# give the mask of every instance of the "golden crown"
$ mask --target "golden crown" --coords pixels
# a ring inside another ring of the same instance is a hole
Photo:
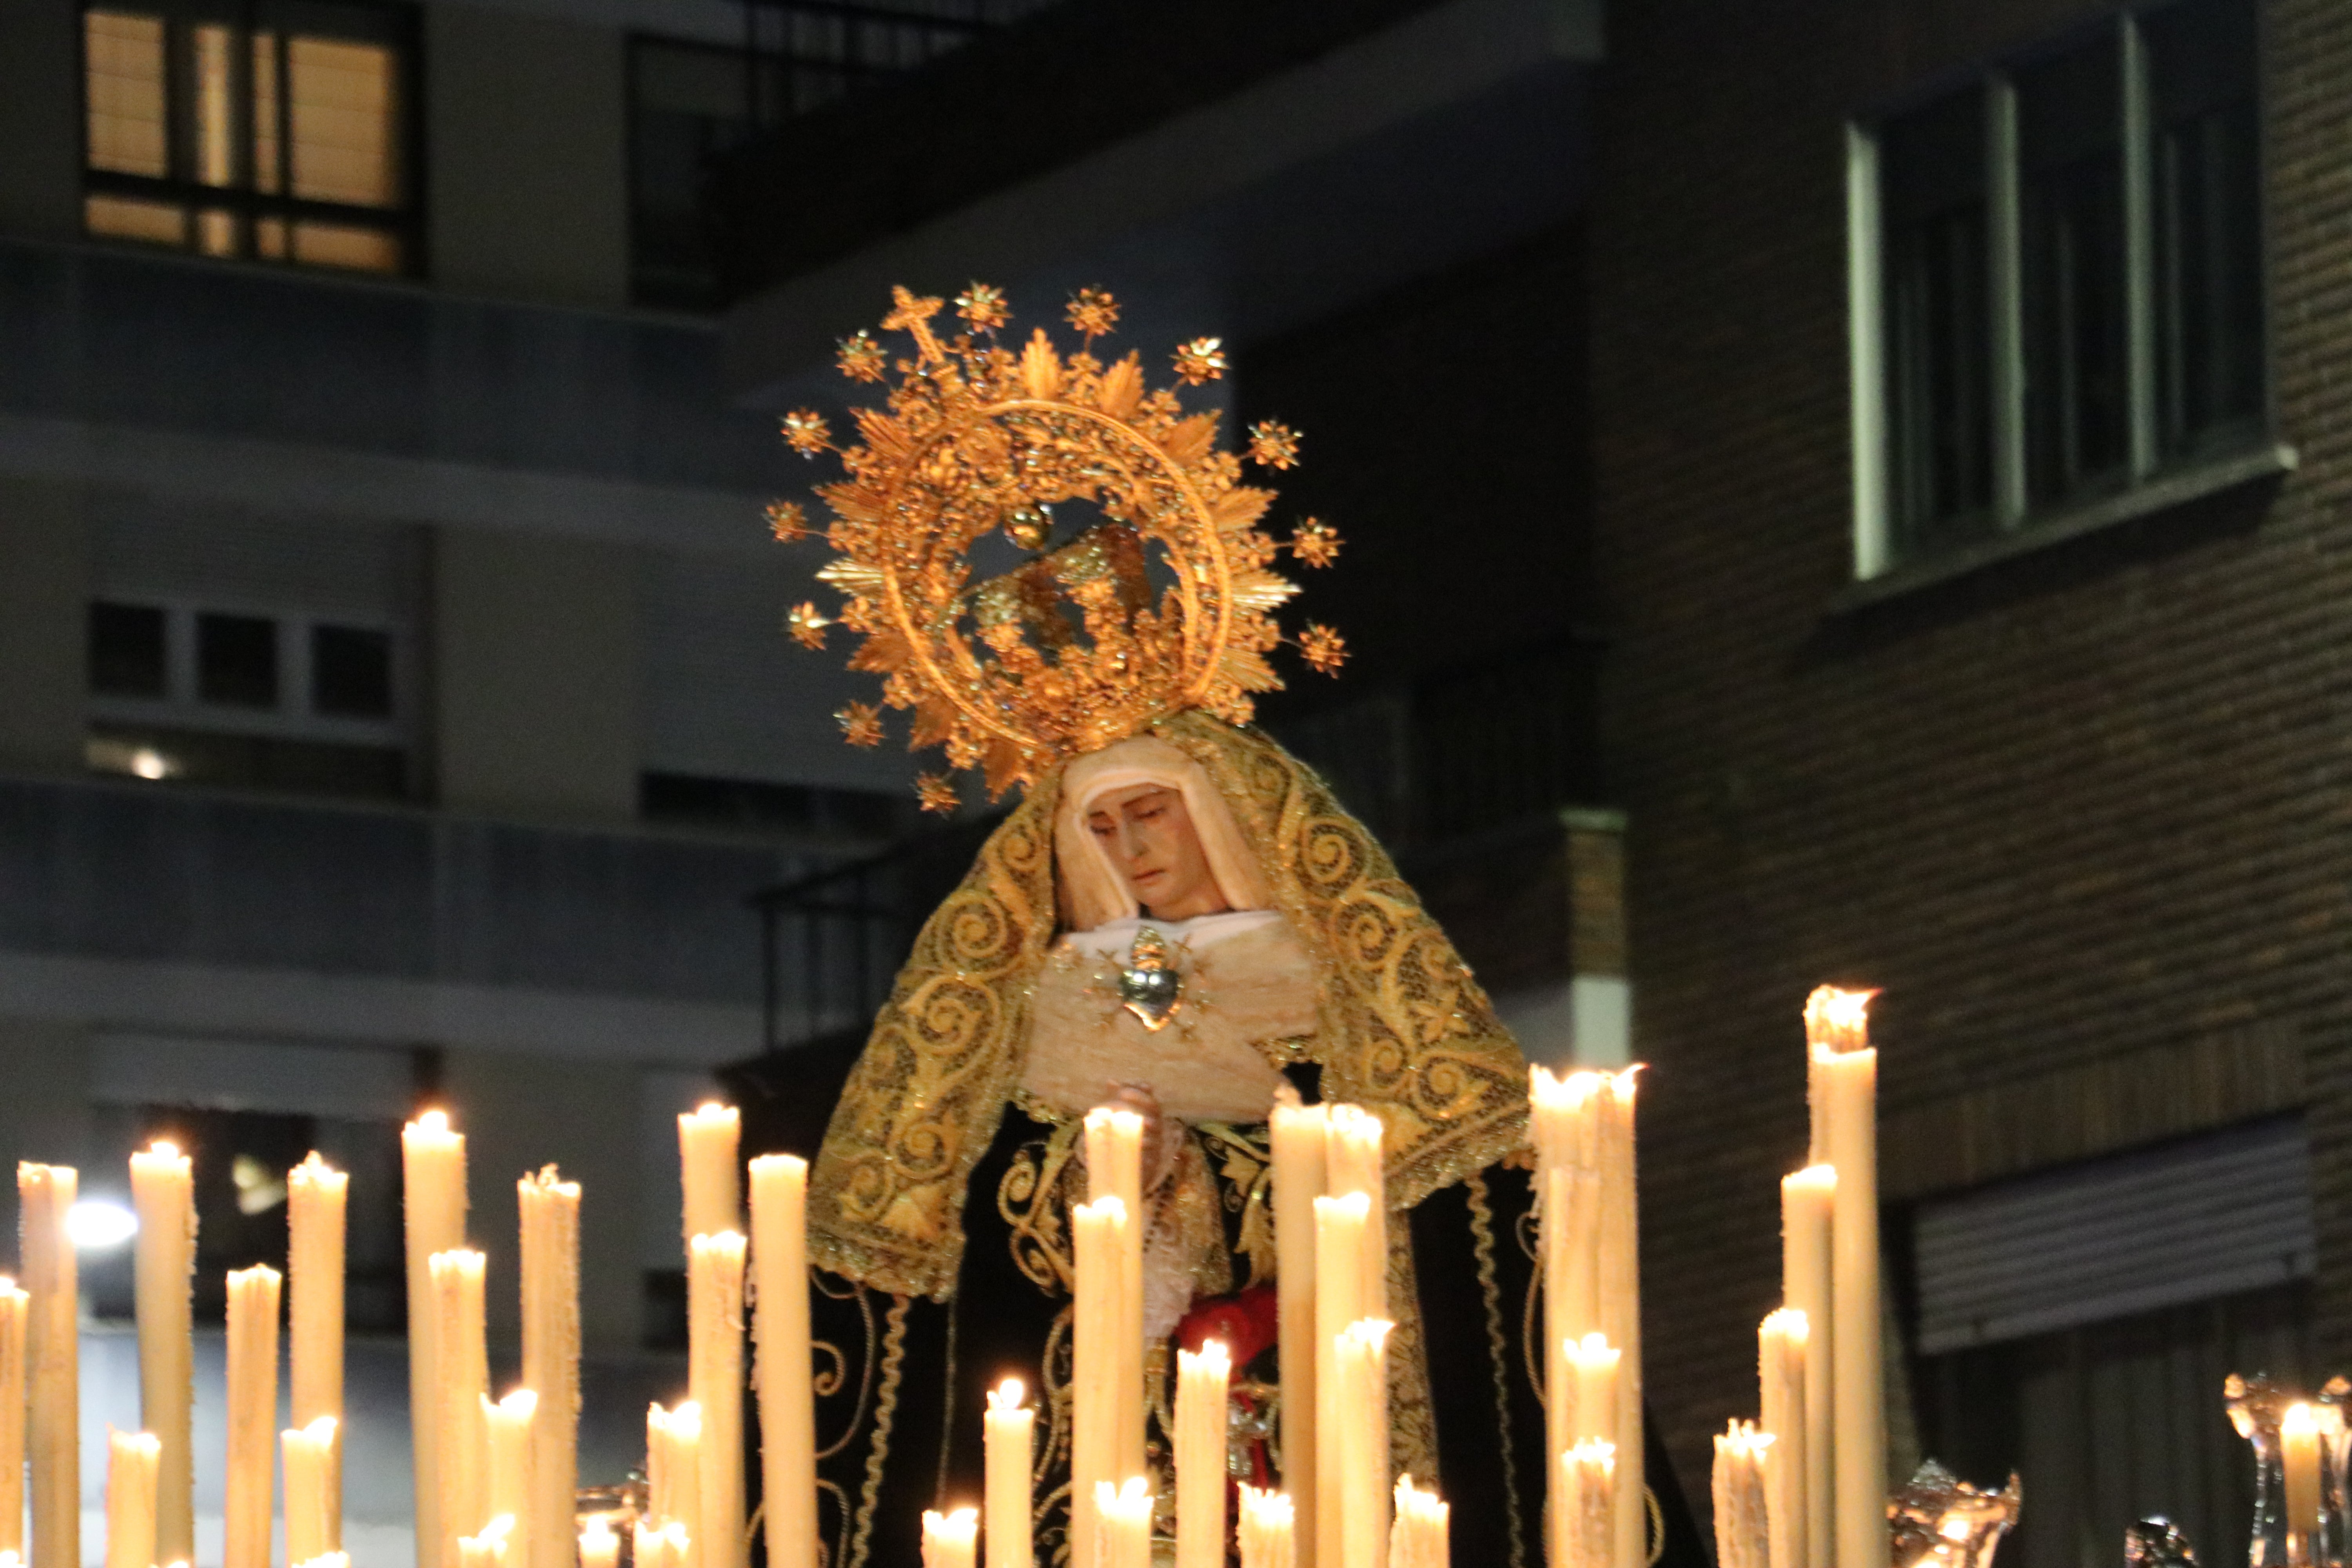
[[[1265,656],[1286,640],[1272,616],[1297,586],[1267,568],[1283,548],[1311,567],[1329,564],[1341,542],[1331,527],[1309,517],[1280,545],[1258,529],[1275,492],[1241,483],[1242,457],[1218,447],[1218,412],[1185,413],[1174,386],[1148,388],[1138,353],[1106,365],[1093,348],[1117,326],[1118,304],[1101,289],[1079,289],[1066,312],[1083,346],[1064,355],[1041,327],[1017,353],[1003,341],[1011,315],[1002,290],[975,282],[953,302],[964,328],[944,341],[930,324],[946,301],[898,289],[881,329],[910,337],[913,357],[897,359],[885,405],[854,409],[858,445],[835,447],[824,418],[806,409],[784,416],[783,437],[803,457],[836,452],[848,477],[817,489],[835,517],[825,535],[839,555],[816,576],[845,596],[837,621],[865,637],[849,664],[884,676],[882,705],[913,711],[909,750],[942,745],[952,768],[982,767],[991,798],[1180,710],[1197,708],[1237,724],[1252,717],[1254,695],[1283,685]],[[890,382],[891,354],[870,331],[840,342],[839,369],[856,382]],[[1192,388],[1223,377],[1227,359],[1217,338],[1197,338],[1174,353],[1175,379]],[[1251,426],[1248,457],[1264,468],[1288,469],[1297,462],[1298,433],[1270,420]],[[1340,637],[1310,622],[1296,641],[1309,667],[1333,674],[1346,656]],[[854,701],[836,714],[851,744],[877,745],[885,735],[879,707]],[[785,629],[805,647],[822,648],[832,619],[804,602],[790,610]],[[781,501],[768,509],[772,532],[788,543],[811,531],[800,507]],[[957,795],[942,775],[922,774],[917,786],[926,810],[953,810]],[[1094,517],[1055,517],[1054,508],[1075,502]]]

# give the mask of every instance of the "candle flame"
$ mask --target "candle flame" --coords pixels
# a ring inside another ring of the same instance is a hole
[[[1841,1052],[1868,1048],[1868,1007],[1879,990],[1850,991],[1825,984],[1815,989],[1805,1003],[1804,1016],[1809,1044]]]
[[[1782,1183],[1784,1188],[1813,1189],[1825,1194],[1833,1193],[1837,1184],[1836,1168],[1826,1163],[1812,1164],[1784,1176]]]
[[[1229,1376],[1231,1369],[1230,1353],[1223,1342],[1213,1339],[1203,1342],[1198,1352],[1178,1350],[1180,1373],[1189,1369],[1202,1369],[1220,1377]]]
[[[1387,1338],[1395,1327],[1393,1321],[1373,1319],[1361,1319],[1349,1324],[1340,1332],[1343,1340],[1362,1347],[1369,1352],[1376,1352],[1383,1349]]]
[[[1343,1213],[1359,1221],[1368,1220],[1370,1210],[1370,1195],[1361,1190],[1337,1196],[1318,1195],[1313,1200],[1318,1215],[1327,1211]]]
[[[1613,1471],[1615,1445],[1608,1441],[1598,1439],[1587,1439],[1577,1443],[1562,1454],[1563,1463],[1580,1468],[1590,1468],[1605,1477]]]
[[[2281,1417],[2282,1435],[2315,1436],[2319,1427],[2318,1414],[2313,1406],[2305,1403],[2298,1402],[2289,1405]]]
[[[619,1538],[612,1527],[613,1514],[592,1515],[579,1531],[583,1552],[592,1547],[602,1549],[609,1545],[616,1551]]]
[[[146,1152],[151,1157],[167,1161],[181,1158],[181,1152],[176,1143],[167,1139],[159,1137],[152,1141]]]
[[[423,1112],[411,1125],[412,1130],[436,1136],[446,1133],[449,1130],[449,1118],[445,1110],[434,1108]]]
[[[988,1394],[990,1409],[1000,1412],[1018,1411],[1022,1406],[1025,1396],[1025,1386],[1020,1378],[1008,1377]]]
[[[539,1397],[536,1392],[528,1388],[517,1388],[497,1403],[496,1408],[510,1419],[520,1422],[528,1420],[534,1415]]]
[[[735,1108],[714,1100],[702,1102],[692,1114],[697,1119],[707,1121],[724,1121],[735,1119],[738,1114]]]
[[[1767,1335],[1780,1338],[1793,1345],[1801,1347],[1808,1342],[1810,1335],[1810,1321],[1807,1314],[1801,1309],[1783,1307],[1767,1315],[1763,1321],[1763,1331]]]

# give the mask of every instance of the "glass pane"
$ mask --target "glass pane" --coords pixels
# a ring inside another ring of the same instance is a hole
[[[281,106],[279,86],[279,58],[276,33],[258,30],[252,38],[254,189],[266,194],[277,194],[282,187]],[[282,254],[282,233],[279,250],[270,254]]]
[[[303,221],[293,225],[293,258],[304,264],[382,272],[396,272],[402,264],[399,241],[390,234],[362,227]]]
[[[287,57],[289,83],[292,194],[299,198],[372,206],[394,206],[398,198],[395,151],[395,53],[383,45],[298,37],[288,41]]]
[[[1910,552],[1989,528],[1991,485],[1990,395],[1984,98],[1972,88],[1888,122],[1881,134],[1888,422],[1895,519],[1902,549]]]
[[[265,258],[283,260],[287,255],[287,231],[283,218],[265,217],[257,219],[255,226],[255,241],[256,254]]]
[[[276,707],[278,700],[277,623],[269,618],[208,613],[197,616],[197,679],[199,697],[205,701],[247,707]]]
[[[196,215],[197,249],[204,255],[215,257],[233,257],[238,254],[237,222],[235,214],[223,210],[207,210]]]
[[[160,698],[169,694],[165,613],[160,607],[102,602],[91,603],[89,616],[89,677],[92,691],[102,695]]]
[[[88,161],[91,169],[154,177],[169,174],[165,107],[164,25],[160,17],[95,10],[85,15],[85,34]]]
[[[391,636],[383,630],[321,625],[311,628],[311,707],[320,714],[337,717],[389,718],[393,712]]]
[[[85,198],[86,231],[94,237],[131,239],[183,247],[187,243],[186,213],[178,205],[139,199],[91,195]]]
[[[2119,481],[2128,459],[2129,416],[2119,50],[2112,32],[2094,42],[2020,73],[2017,81],[2020,125],[2021,249],[2028,493],[2035,503],[2062,500],[2100,483]]]
[[[2246,0],[2192,0],[2149,15],[2145,24],[2150,65],[2159,434],[2166,456],[2179,457],[2248,438],[2259,426],[2263,408],[2263,350],[2253,15]]]
[[[234,101],[231,77],[234,45],[234,31],[226,26],[207,24],[191,30],[195,178],[205,184],[225,188],[236,181]]]

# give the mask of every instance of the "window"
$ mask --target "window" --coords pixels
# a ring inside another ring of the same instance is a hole
[[[93,237],[142,241],[215,256],[379,272],[413,270],[417,254],[410,174],[412,26],[407,11],[328,0],[149,0],[84,12],[86,132],[85,226]]]
[[[141,777],[319,793],[398,797],[406,791],[398,639],[390,628],[327,619],[163,604],[97,601],[89,607],[89,668],[92,717],[87,760],[93,771]]]
[[[2115,17],[1853,132],[1850,184],[1858,575],[2027,529],[2185,468],[2255,450],[2266,427],[2253,16],[2250,0],[2183,0]]]

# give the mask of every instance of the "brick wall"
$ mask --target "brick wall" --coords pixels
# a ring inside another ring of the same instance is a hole
[[[1706,1432],[1753,1408],[1754,1323],[1778,1296],[1777,1176],[1802,1157],[1801,998],[1825,979],[1876,984],[1889,1124],[1955,1138],[1931,1108],[1965,1091],[2086,1093],[2146,1060],[2191,1063],[2245,1048],[2300,1058],[2300,1072],[2263,1069],[2309,1100],[2320,1189],[2320,1342],[2337,1364],[2352,1359],[2352,970],[2344,960],[2352,744],[2352,527],[2342,509],[2352,456],[2352,10],[2336,0],[2266,0],[2271,268],[2280,433],[2303,457],[2284,483],[2036,554],[1853,617],[1829,612],[1850,572],[1842,119],[1858,106],[2050,32],[2095,9],[2065,0],[1804,0],[1770,7],[1654,0],[1612,9],[1610,59],[1596,103],[1599,180],[1590,217],[1598,570],[1613,642],[1604,719],[1613,795],[1632,807],[1632,955],[1645,1080],[1643,1178],[1649,1393],[1686,1479],[1703,1494]],[[2038,1146],[2080,1155],[2184,1119],[2078,1116]],[[2211,1116],[2232,1115],[2270,1089],[2213,1093]]]

